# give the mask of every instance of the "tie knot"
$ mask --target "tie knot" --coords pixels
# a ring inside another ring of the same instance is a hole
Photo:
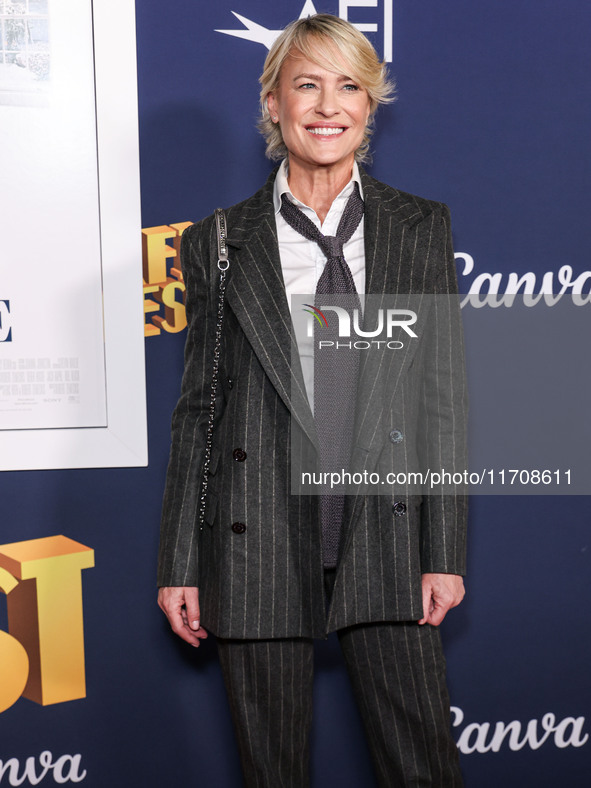
[[[343,256],[343,240],[335,236],[324,236],[318,242],[322,250],[328,259],[339,258]]]

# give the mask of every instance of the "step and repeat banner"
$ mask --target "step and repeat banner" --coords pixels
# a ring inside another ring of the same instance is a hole
[[[455,736],[467,788],[585,786],[591,773],[591,631],[588,608],[591,597],[591,368],[587,346],[591,327],[591,179],[589,94],[591,9],[583,0],[500,0],[490,3],[395,0],[239,0],[143,0],[136,4],[137,96],[132,1],[0,0],[0,468],[0,649],[0,786],[80,783],[91,788],[168,785],[227,788],[241,785],[239,763],[213,637],[195,651],[172,635],[156,603],[155,562],[171,413],[179,392],[186,324],[179,250],[183,230],[219,205],[228,206],[256,192],[272,169],[257,131],[258,79],[267,50],[289,20],[318,11],[338,14],[359,26],[388,63],[397,84],[397,102],[378,111],[370,174],[391,185],[450,205],[465,330],[470,404],[470,462],[463,478],[446,481],[471,485],[470,534],[466,600],[443,623]],[[377,785],[335,637],[317,646],[311,784],[354,788]],[[141,193],[140,222],[136,122],[138,108]]]

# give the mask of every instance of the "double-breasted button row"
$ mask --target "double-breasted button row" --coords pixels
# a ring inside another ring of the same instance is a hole
[[[232,453],[233,459],[237,462],[244,462],[247,457],[247,453],[241,448],[235,448]],[[246,529],[246,524],[239,522],[234,522],[231,527],[233,532],[239,535],[245,533]],[[228,382],[231,389],[231,381],[229,378]]]
[[[392,506],[392,511],[394,515],[398,517],[404,515],[407,510],[406,504],[402,501],[396,501]],[[402,431],[396,428],[395,428],[390,431],[389,436],[389,440],[394,444],[398,444],[402,442],[404,438]]]

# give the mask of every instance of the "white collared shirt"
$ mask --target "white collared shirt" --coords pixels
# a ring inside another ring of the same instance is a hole
[[[312,299],[327,259],[317,243],[307,239],[291,227],[281,215],[281,195],[286,193],[291,202],[305,214],[324,235],[335,235],[346,204],[354,188],[354,182],[358,182],[360,195],[363,199],[363,192],[357,162],[354,163],[351,180],[334,200],[325,219],[322,223],[314,210],[294,197],[289,188],[287,177],[287,159],[284,159],[278,171],[274,185],[273,198],[283,279],[290,311],[292,295],[310,295]],[[350,239],[343,246],[344,256],[352,274],[358,294],[364,294],[365,281],[364,223],[362,220]],[[298,347],[306,390],[311,408],[314,409],[314,370],[313,339],[308,342],[298,343]]]

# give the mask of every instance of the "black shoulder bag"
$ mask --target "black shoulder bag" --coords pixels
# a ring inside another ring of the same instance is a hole
[[[220,350],[224,311],[226,280],[227,273],[230,264],[228,255],[227,240],[227,228],[225,212],[220,208],[216,208],[215,213],[218,253],[218,259],[217,266],[219,270],[218,307],[215,331],[214,347],[208,423],[206,437],[202,483],[201,487],[199,513],[199,529],[202,530],[205,518],[205,512],[210,462],[213,437],[219,369]]]

